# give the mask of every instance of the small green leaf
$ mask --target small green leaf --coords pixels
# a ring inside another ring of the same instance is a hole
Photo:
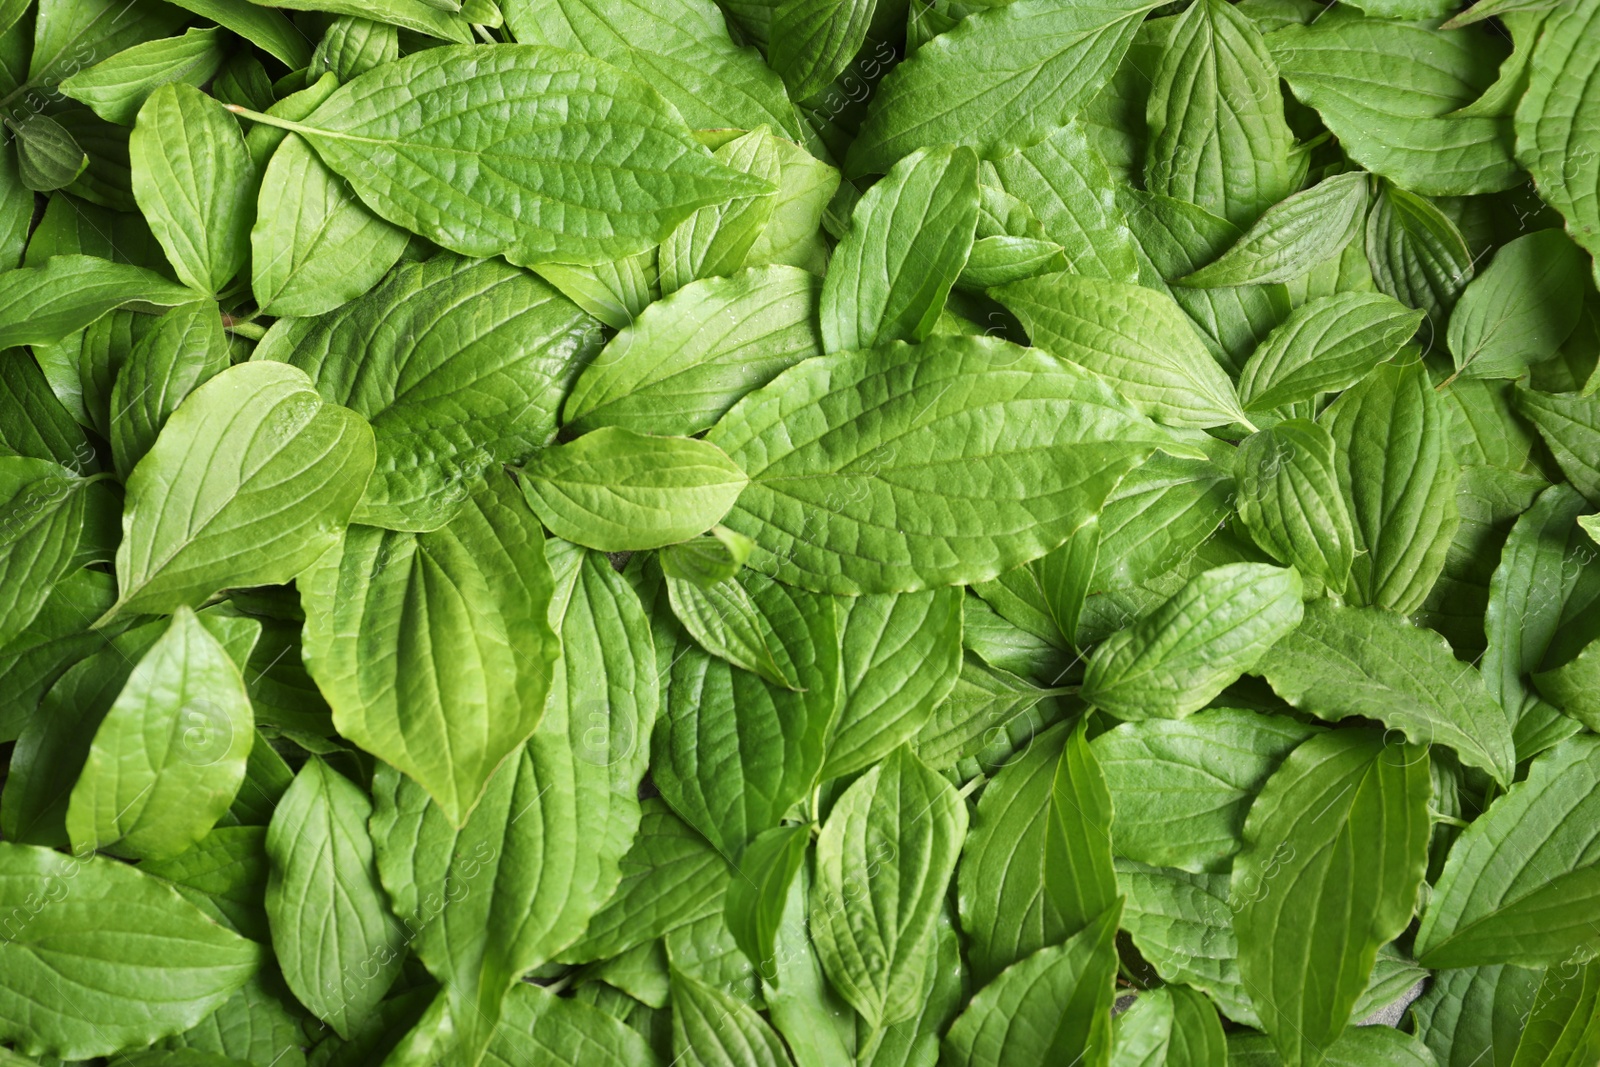
[[[728,888],[726,899],[726,923],[739,947],[767,980],[775,979],[774,947],[790,892],[804,860],[810,839],[809,827],[802,826],[782,826],[765,831],[754,838],[741,854]]]
[[[5,122],[16,138],[18,171],[22,185],[27,189],[39,192],[48,192],[70,185],[89,165],[89,157],[73,138],[70,132],[52,118],[42,115],[29,115],[19,122],[9,119]]]
[[[1218,259],[1180,280],[1179,284],[1194,287],[1233,286],[1292,281],[1307,273],[1313,266],[1337,253],[1356,234],[1367,202],[1367,175],[1358,171],[1327,178],[1311,188],[1287,197],[1268,210]]]
[[[1525,374],[1529,365],[1551,358],[1578,324],[1587,285],[1582,252],[1561,230],[1547,229],[1526,235],[1501,247],[1483,271],[1466,287],[1449,321],[1448,342],[1458,376],[1481,378],[1515,378]]]
[[[1332,436],[1320,425],[1305,419],[1291,419],[1251,436],[1240,446],[1238,458],[1238,515],[1256,542],[1274,557],[1294,567],[1303,575],[1320,579],[1335,593],[1343,592],[1352,566],[1355,538],[1350,516],[1339,487]]]

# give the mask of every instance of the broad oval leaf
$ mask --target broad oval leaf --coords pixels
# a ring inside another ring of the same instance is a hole
[[[162,881],[114,860],[91,856],[67,856],[51,849],[0,841],[0,907],[8,917],[7,935],[0,943],[0,1033],[23,1054],[77,1059],[111,1055],[190,1028],[210,1013],[254,974],[266,961],[262,948],[218,925]]]
[[[1354,715],[1381,721],[1420,745],[1444,744],[1454,750],[1462,762],[1488,771],[1503,784],[1510,782],[1515,761],[1508,719],[1489,695],[1476,668],[1455,659],[1447,643],[1434,632],[1414,626],[1397,614],[1373,608],[1340,607],[1324,599],[1308,605],[1302,625],[1272,648],[1255,668],[1285,701],[1330,722]]]
[[[501,256],[522,265],[556,262],[594,263],[644,251],[699,207],[772,190],[768,183],[715,162],[656,91],[636,77],[582,55],[541,46],[495,44],[478,46],[449,45],[426,49],[366,73],[341,88],[302,123],[276,122],[300,134],[379,216],[465,256]],[[459,168],[463,152],[478,160],[468,181]]]
[[[849,786],[834,805],[818,839],[816,895],[811,914],[811,933],[829,980],[874,1029],[908,1019],[917,1013],[937,912],[967,829],[967,808],[952,786],[903,746]]]
[[[1326,429],[1307,419],[1291,419],[1251,436],[1241,445],[1238,457],[1238,516],[1258,544],[1276,558],[1296,568],[1301,574],[1322,580],[1335,594],[1344,591],[1352,564],[1355,538],[1350,516],[1339,487],[1332,438]]]
[[[505,1024],[498,1028],[482,1062],[489,1067],[518,1067],[537,1062],[583,1064],[587,1067],[658,1067],[662,1062],[643,1035],[603,1009],[574,998],[557,996],[536,985],[519,982],[507,998],[504,1014]]]
[[[552,532],[565,539],[601,551],[625,551],[658,548],[705,532],[725,517],[748,482],[743,469],[712,442],[685,437],[659,437],[606,426],[566,444],[545,448],[529,459],[521,469],[521,484],[528,504]]]
[[[1561,230],[1547,229],[1525,235],[1500,247],[1488,264],[1466,287],[1449,321],[1447,339],[1458,377],[1515,378],[1523,375],[1530,365],[1553,357],[1578,324],[1588,286],[1582,252]]]
[[[820,296],[820,321],[826,352],[871,348],[893,341],[922,342],[932,330],[971,251],[978,212],[978,159],[969,148],[945,146],[913,152],[900,161],[856,203],[850,229],[833,252]]]
[[[1344,1030],[1370,974],[1378,949],[1408,925],[1425,870],[1431,789],[1426,751],[1416,746],[1389,744],[1377,730],[1338,730],[1313,735],[1290,754],[1253,803],[1245,825],[1245,844],[1232,869],[1231,898],[1239,944],[1239,971],[1265,1029],[1286,1060],[1315,1067]]]
[[[76,851],[101,849],[132,858],[164,859],[180,854],[206,835],[230,806],[242,781],[255,730],[243,677],[226,650],[188,608],[179,608],[163,636],[145,653],[97,729],[82,773],[73,787],[67,815],[68,832]]]
[[[1121,476],[1167,440],[1093,376],[1043,354],[986,338],[934,338],[916,347],[897,343],[869,353],[842,353],[804,361],[734,407],[707,436],[750,475],[750,482],[724,524],[757,542],[751,565],[770,570],[781,580],[832,593],[899,592],[987,579],[1055,548],[1096,512]]]
[[[781,1040],[754,1008],[723,990],[710,986],[674,969],[672,975],[673,1047],[677,1054],[673,1062],[689,1067],[788,1067],[790,1060]]]
[[[474,490],[451,523],[435,533],[408,534],[352,525],[339,543],[301,576],[298,585],[306,616],[303,655],[308,670],[328,700],[338,732],[419,782],[456,826],[465,822],[497,768],[535,731],[543,711],[560,645],[547,619],[553,588],[542,532],[507,475],[498,472]]]
[[[245,363],[221,372],[191,393],[172,415],[129,478],[123,516],[123,539],[117,551],[118,602],[106,617],[122,612],[159,612],[197,603],[224,587],[288,582],[337,542],[366,485],[375,461],[372,432],[363,418],[348,409],[323,402],[303,372],[277,363]]]
[[[1102,643],[1090,659],[1080,696],[1121,719],[1181,718],[1205,706],[1244,673],[1253,669],[1275,644],[1299,625],[1303,614],[1301,580],[1296,570],[1239,562],[1198,574],[1156,611]]]
[[[373,808],[365,792],[322,761],[314,757],[303,766],[273,814],[265,844],[271,865],[266,891],[266,905],[275,953],[284,977],[296,997],[342,1036],[347,1038],[380,1001],[404,964],[407,932],[391,913],[377,875],[367,823]]]
[[[1570,739],[1532,761],[1526,780],[1515,784],[1464,832],[1454,845],[1423,916],[1416,942],[1419,962],[1428,967],[1480,966],[1501,963],[1534,966],[1556,965],[1576,954],[1593,953],[1597,935],[1588,917],[1600,892],[1600,856],[1586,827],[1592,823],[1589,813],[1600,800],[1600,741],[1587,735]]]
[[[370,421],[376,441],[378,465],[353,520],[387,529],[425,531],[442,527],[458,510],[467,486],[498,463],[521,461],[553,438],[562,391],[574,371],[598,344],[598,324],[539,278],[498,261],[472,261],[444,253],[425,262],[403,264],[372,292],[328,315],[275,327],[256,349],[253,359],[282,361],[304,370],[324,399],[350,407]]]

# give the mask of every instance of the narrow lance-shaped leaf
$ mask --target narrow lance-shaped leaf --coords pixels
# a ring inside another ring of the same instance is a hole
[[[1269,209],[1218,259],[1182,279],[1177,284],[1195,287],[1232,286],[1293,281],[1336,253],[1356,234],[1366,203],[1366,174],[1357,171],[1328,178],[1307,190],[1293,194]]]
[[[1393,298],[1373,293],[1346,292],[1307,301],[1263,339],[1239,373],[1238,393],[1246,411],[1271,410],[1352,386],[1376,365],[1396,356],[1416,331],[1425,313],[1409,309]]]
[[[1073,935],[1091,926],[1095,920],[1114,907],[1119,897],[1113,861],[1111,831],[1114,819],[1111,794],[1087,736],[1088,717],[1084,717],[1066,741],[1056,767],[1050,793],[1044,845],[1044,889],[1065,929]]]
[[[199,294],[189,288],[170,281],[149,269],[85,255],[59,255],[50,257],[42,266],[8,270],[0,275],[0,350],[26,344],[37,346],[55,343],[89,326],[113,310],[125,307],[140,311],[173,307],[194,301]]]
[[[1338,482],[1332,437],[1326,429],[1308,419],[1291,419],[1251,436],[1239,447],[1238,515],[1258,544],[1276,558],[1325,583],[1335,593],[1342,592],[1349,577],[1354,548],[1354,531]]]

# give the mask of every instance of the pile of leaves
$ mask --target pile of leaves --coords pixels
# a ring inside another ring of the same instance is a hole
[[[2,0],[0,14],[0,600],[0,1063],[204,1067],[650,1067],[1124,1067],[1593,1067],[1600,1052],[1600,380],[1600,0],[1181,0],[291,0]]]

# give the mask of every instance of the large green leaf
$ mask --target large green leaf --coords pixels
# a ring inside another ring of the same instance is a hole
[[[769,983],[777,978],[776,944],[791,891],[805,861],[810,840],[809,826],[783,825],[763,832],[755,837],[741,854],[727,890],[725,922],[736,943]]]
[[[1449,449],[1446,411],[1421,362],[1406,365],[1384,364],[1338,398],[1319,418],[1336,440],[1335,463],[1355,530],[1355,554],[1346,595],[1352,603],[1376,605],[1404,613],[1420,607],[1440,573],[1460,518],[1455,496],[1459,469]]]
[[[1354,535],[1351,520],[1338,484],[1333,439],[1326,429],[1307,419],[1291,419],[1251,436],[1240,447],[1238,458],[1238,516],[1259,546],[1303,575],[1323,581],[1335,594],[1344,590],[1353,561]]]
[[[1516,159],[1532,174],[1541,196],[1562,214],[1574,239],[1593,255],[1600,254],[1600,163],[1593,144],[1600,122],[1595,102],[1585,90],[1600,63],[1600,6],[1587,2],[1556,8],[1547,18],[1529,61],[1527,90],[1517,105],[1515,116]]]
[[[363,418],[348,409],[324,402],[302,371],[275,363],[248,363],[223,371],[195,390],[171,417],[129,478],[123,516],[123,539],[117,551],[118,602],[111,612],[159,612],[197,603],[224,587],[281,583],[293,578],[337,542],[366,485],[374,464],[372,432]]]
[[[1117,961],[1115,940],[1120,904],[1100,916],[1091,926],[1059,945],[1043,948],[1014,964],[978,992],[947,1033],[941,1062],[957,1067],[1001,1067],[1021,1063],[1108,1065],[1111,1051],[1111,1017]]]
[[[265,845],[271,864],[266,893],[266,904],[276,958],[294,995],[341,1036],[348,1038],[378,1004],[404,964],[408,932],[390,912],[375,867],[367,823],[373,807],[365,791],[315,757],[303,766],[272,816]]]
[[[1512,1067],[1580,1067],[1600,1059],[1600,967],[1592,961],[1581,964],[1572,961],[1546,971],[1532,1006]]]
[[[115,309],[125,307],[145,311],[193,302],[200,295],[193,290],[170,281],[149,269],[86,255],[68,254],[51,256],[42,266],[8,270],[0,275],[0,350],[26,344],[37,346],[55,343],[93,324]]]
[[[533,732],[543,713],[560,644],[547,619],[553,586],[541,530],[507,475],[498,472],[471,493],[455,520],[434,534],[408,534],[352,525],[337,546],[303,574],[298,584],[307,619],[302,656],[333,711],[333,720],[340,733],[421,783],[455,825],[465,822],[496,770]]]
[[[353,520],[390,529],[424,531],[439,529],[455,514],[470,483],[498,463],[522,461],[554,436],[561,395],[573,372],[598,347],[598,324],[538,277],[496,261],[471,261],[443,253],[423,263],[405,263],[372,292],[324,317],[277,325],[259,345],[253,358],[286,362],[306,372],[324,399],[347,406],[371,421],[379,462]]]
[[[1315,729],[1282,717],[1229,708],[1215,708],[1178,720],[1151,719],[1122,724],[1096,737],[1090,745],[1105,777],[1115,812],[1110,831],[1117,854],[1145,863],[1197,872],[1224,871],[1242,843],[1245,816],[1255,795],[1285,756],[1313,733]]]
[[[606,425],[659,434],[694,434],[709,428],[741,397],[802,360],[823,352],[817,317],[820,282],[813,274],[795,267],[776,265],[744,270],[730,277],[701,279],[650,305],[585,365],[563,406],[563,425],[580,434]]]
[[[660,95],[641,80],[588,57],[540,45],[497,45],[432,47],[382,66],[344,85],[302,123],[251,115],[301,134],[375,214],[469,257],[501,255],[524,266],[552,262],[593,263],[644,251],[701,206],[770,191],[771,185],[713,160]],[[471,180],[462,180],[461,156],[474,157]]]
[[[153,92],[140,110],[129,144],[134,196],[180,280],[203,293],[215,293],[226,285],[247,259],[256,174],[237,121],[216,101],[190,85],[170,82]]]
[[[834,251],[820,295],[820,322],[826,352],[873,348],[891,341],[921,342],[932,331],[952,287],[970,254],[979,211],[978,158],[969,148],[944,146],[913,152],[900,161],[860,199],[853,212],[851,227]]]
[[[1146,188],[1151,192],[1194,203],[1242,228],[1254,222],[1264,211],[1294,191],[1290,154],[1295,138],[1284,117],[1283,100],[1277,86],[1277,71],[1255,23],[1241,10],[1221,0],[1203,0],[1194,4],[1177,20],[1154,74],[1147,107],[1149,137],[1145,165]]]
[[[811,914],[811,933],[829,979],[874,1030],[915,1016],[922,996],[927,954],[934,949],[934,922],[967,829],[967,810],[952,786],[903,747],[855,781],[836,801],[817,843],[817,886]]]
[[[781,75],[794,100],[804,101],[816,96],[844,72],[866,41],[878,7],[877,0],[784,0],[771,5],[770,60],[772,67]]]
[[[831,733],[823,776],[837,777],[863,770],[915,735],[956,684],[962,661],[962,593],[957,587],[902,594],[868,595],[841,600],[840,644],[843,676],[840,708]]]
[[[897,343],[869,353],[842,353],[805,361],[735,406],[708,434],[752,479],[724,523],[758,543],[751,561],[786,581],[834,593],[895,592],[987,579],[1056,547],[1098,510],[1118,479],[1163,442],[1161,434],[1090,374],[1039,353],[983,337],[934,338],[916,347]]]
[[[823,763],[828,732],[836,714],[840,673],[838,625],[834,600],[764,579],[751,583],[751,600],[771,628],[773,656],[782,656],[784,672],[799,681],[798,691],[773,684],[699,648],[688,635],[679,633],[676,651],[667,648],[664,717],[656,732],[651,776],[663,795],[677,811],[730,857],[736,857],[752,837],[778,824],[791,805],[805,798],[817,782]]]
[[[1346,1026],[1370,974],[1379,946],[1401,932],[1409,922],[1425,870],[1431,788],[1425,749],[1388,743],[1374,730],[1338,730],[1314,735],[1291,753],[1266,784],[1245,821],[1245,845],[1233,866],[1231,897],[1239,943],[1239,971],[1263,1025],[1287,1063],[1316,1067]]]
[[[1020,318],[1033,344],[1058,357],[1104,376],[1139,410],[1159,421],[1178,426],[1206,427],[1248,422],[1237,401],[1231,380],[1210,354],[1182,310],[1167,296],[1146,287],[1059,272],[995,288],[993,296]]]
[[[243,677],[225,649],[188,608],[179,608],[165,634],[144,655],[96,731],[84,769],[73,788],[66,823],[75,851],[102,849],[127,857],[160,859],[177,855],[204,837],[230,806],[242,780],[255,731]]]
[[[1479,97],[1494,81],[1504,50],[1496,37],[1473,30],[1439,30],[1430,25],[1361,17],[1353,11],[1340,11],[1306,25],[1290,25],[1269,34],[1266,41],[1295,97],[1315,110],[1349,156],[1370,171],[1387,177],[1415,192],[1431,195],[1490,193],[1510,188],[1522,179],[1513,155],[1510,117],[1451,115]]]
[[[1299,572],[1258,564],[1241,563],[1214,568],[1197,575],[1153,613],[1101,644],[1090,659],[1081,691],[1082,698],[1122,719],[1180,718],[1202,708],[1248,670],[1252,670],[1274,644],[1298,627],[1303,613]]]
[[[633,590],[602,558],[557,541],[550,543],[556,589],[548,613],[563,650],[540,727],[494,774],[483,799],[459,830],[420,786],[386,768],[378,776],[373,827],[379,871],[397,911],[415,929],[415,949],[443,987],[461,1056],[473,1057],[487,1045],[501,1016],[501,1002],[517,979],[574,943],[621,881],[621,863],[639,825],[638,793],[659,698],[648,622]]]
[[[546,448],[532,456],[521,469],[521,483],[528,503],[554,534],[602,552],[659,548],[703,533],[725,517],[747,484],[745,472],[715,443],[687,437],[658,437],[616,427],[603,427],[571,442]]]
[[[80,70],[63,80],[60,87],[64,94],[86,104],[105,120],[123,125],[132,125],[141,106],[155,89],[169,81],[180,81],[197,86],[207,83],[217,71],[224,59],[225,43],[219,28],[191,28],[182,36],[149,41],[132,46]]]
[[[1461,834],[1453,848],[1422,918],[1416,941],[1419,961],[1430,967],[1459,967],[1509,963],[1525,966],[1558,965],[1576,954],[1591,955],[1598,940],[1590,915],[1600,890],[1600,857],[1587,827],[1593,822],[1589,813],[1599,801],[1600,742],[1586,734],[1566,741],[1533,761],[1525,781],[1516,784]]]
[[[49,849],[0,841],[0,907],[8,917],[5,938],[0,941],[0,1033],[23,1054],[78,1059],[107,1056],[189,1028],[211,1012],[263,966],[263,949],[218,925],[161,881],[122,863],[92,856],[67,856]]]
[[[142,860],[139,871],[167,880],[184,897],[218,922],[257,942],[270,943],[270,933],[265,908],[265,888],[269,867],[265,844],[267,829],[265,825],[218,826],[185,852],[166,860]]]
[[[1447,643],[1434,632],[1414,626],[1397,614],[1374,608],[1341,607],[1326,599],[1308,605],[1302,625],[1270,650],[1255,668],[1287,702],[1330,722],[1356,715],[1385,723],[1419,745],[1447,745],[1464,763],[1486,770],[1502,783],[1510,783],[1515,761],[1508,716],[1495,706],[1477,669],[1454,658]]]
[[[1509,965],[1493,965],[1485,967],[1448,969],[1438,972],[1411,1009],[1417,1034],[1434,1053],[1437,1067],[1510,1067],[1540,982],[1541,971]]]
[[[1449,322],[1447,339],[1458,377],[1517,378],[1526,373],[1529,365],[1552,358],[1578,325],[1588,284],[1582,252],[1561,230],[1547,229],[1528,234],[1501,247],[1485,269],[1467,285]]]
[[[997,159],[1042,141],[1057,127],[1075,116],[1109,79],[1150,5],[1139,0],[1102,0],[1065,7],[1047,0],[1019,0],[972,14],[924,46],[885,77],[845,161],[848,175],[886,172],[895,161],[921,147],[947,143],[970,146],[983,158]]]
[[[1340,391],[1356,383],[1375,366],[1397,355],[1416,331],[1424,313],[1407,308],[1390,297],[1373,293],[1348,292],[1312,299],[1295,310],[1260,343],[1240,372],[1238,393],[1246,411],[1268,410],[1311,399],[1321,393]]]

